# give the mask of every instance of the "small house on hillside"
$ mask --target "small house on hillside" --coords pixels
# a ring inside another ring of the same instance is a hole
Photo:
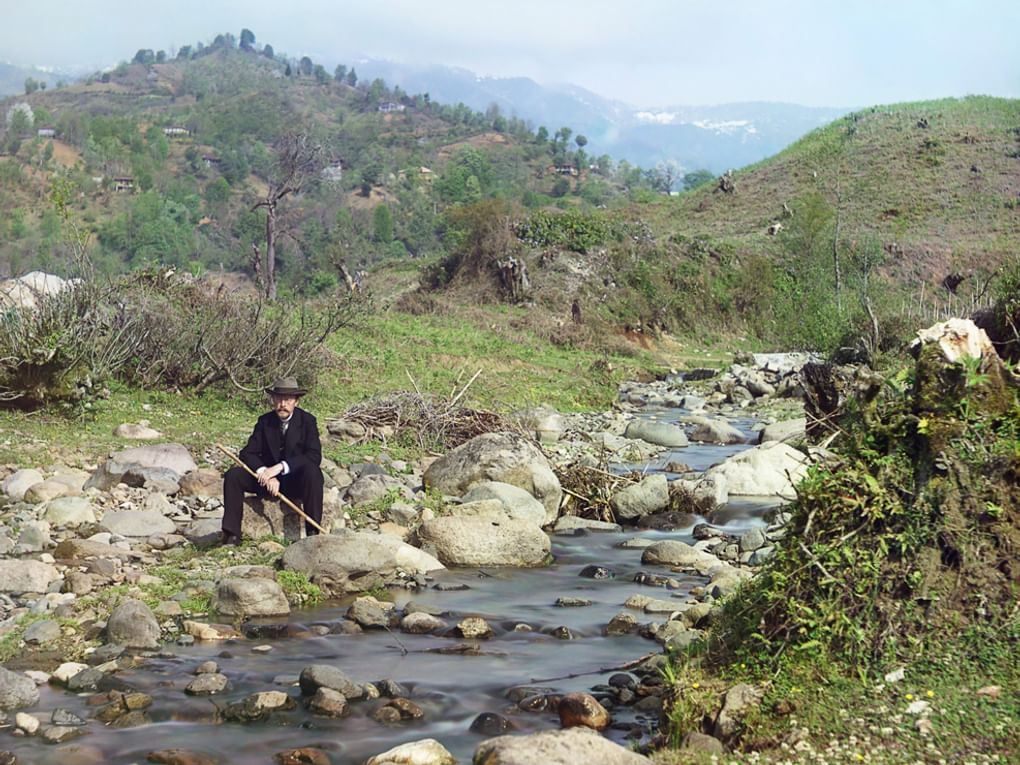
[[[337,183],[341,181],[343,176],[343,161],[340,159],[335,159],[322,169],[321,174],[322,178],[328,182],[332,182]]]
[[[575,166],[567,164],[559,164],[561,165],[556,165],[551,169],[554,173],[565,176],[576,177],[578,176],[578,171]]]
[[[37,136],[41,138],[55,138],[57,133],[55,128],[51,127],[42,127],[37,130]]]
[[[115,192],[129,192],[134,190],[134,179],[131,177],[117,177],[113,178],[113,187]]]
[[[219,167],[222,163],[222,159],[218,157],[211,155],[203,155],[202,160],[207,168]]]
[[[398,104],[394,102],[388,101],[379,104],[378,111],[384,113],[403,112],[406,107],[402,104]]]
[[[163,134],[168,137],[181,137],[191,135],[191,130],[185,127],[178,126],[163,127]]]

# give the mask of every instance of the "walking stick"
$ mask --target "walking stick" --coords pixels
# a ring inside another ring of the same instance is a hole
[[[326,530],[317,522],[311,518],[292,502],[292,501],[280,492],[277,496],[284,504],[300,516],[308,523],[320,531],[321,533],[326,534]],[[216,447],[233,460],[251,475],[256,478],[258,477],[256,473],[233,453],[220,444],[216,444]]]

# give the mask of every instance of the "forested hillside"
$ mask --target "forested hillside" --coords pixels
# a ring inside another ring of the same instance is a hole
[[[433,255],[445,248],[447,208],[497,195],[530,208],[604,205],[625,189],[653,184],[656,178],[628,166],[614,167],[609,157],[588,157],[585,137],[564,126],[551,131],[497,113],[481,114],[462,105],[435,104],[426,93],[414,95],[388,88],[383,81],[361,82],[354,68],[338,67],[330,73],[307,58],[293,62],[243,35],[239,47],[230,35],[219,35],[211,46],[184,46],[172,60],[165,53],[140,50],[131,61],[74,86],[37,92],[5,100],[6,130],[2,146],[0,204],[7,213],[0,232],[0,273],[17,274],[36,267],[61,273],[64,261],[57,215],[46,198],[56,178],[69,182],[76,214],[93,233],[93,258],[110,273],[152,262],[200,271],[221,268],[251,273],[252,245],[264,248],[266,207],[258,207],[281,181],[281,140],[297,135],[315,148],[298,189],[280,200],[276,255],[283,286],[306,293],[320,291],[337,283],[336,262],[345,261],[352,272],[383,259]]]

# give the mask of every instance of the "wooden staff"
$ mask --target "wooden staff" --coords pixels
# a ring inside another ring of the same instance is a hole
[[[304,513],[299,507],[280,492],[277,496],[282,502],[323,534],[327,533],[325,529],[317,522]],[[235,454],[220,444],[216,444],[216,447],[233,460],[251,475],[257,479],[258,475]]]

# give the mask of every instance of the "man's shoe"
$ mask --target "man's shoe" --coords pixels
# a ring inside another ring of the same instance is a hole
[[[239,546],[241,543],[241,539],[239,536],[223,530],[221,537],[221,544],[224,546]]]

